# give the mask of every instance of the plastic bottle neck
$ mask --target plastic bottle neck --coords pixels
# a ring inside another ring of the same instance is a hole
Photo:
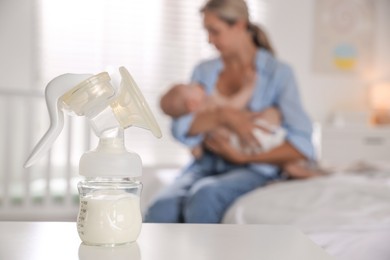
[[[102,150],[109,151],[124,151],[126,150],[124,142],[124,132],[122,128],[115,128],[103,132],[100,137],[98,146],[96,150],[97,151],[104,151]]]
[[[142,174],[142,162],[140,156],[133,152],[127,151],[124,142],[124,135],[122,127],[103,132],[100,138],[98,146],[96,150],[85,153],[80,160],[80,175],[87,177],[122,178],[126,177],[131,178],[140,177]]]

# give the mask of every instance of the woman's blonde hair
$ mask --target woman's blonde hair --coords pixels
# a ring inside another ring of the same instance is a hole
[[[208,0],[204,6],[200,10],[202,13],[207,12],[211,12],[215,14],[222,20],[228,24],[231,25],[235,24],[238,20],[243,20],[247,22],[247,30],[251,33],[254,44],[259,48],[264,48],[274,55],[274,50],[271,45],[265,32],[258,26],[250,22],[248,8],[246,2],[243,0]]]

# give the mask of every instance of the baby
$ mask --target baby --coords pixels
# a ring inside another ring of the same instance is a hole
[[[202,85],[198,84],[176,84],[167,93],[162,96],[160,105],[164,113],[174,118],[193,112],[199,111],[205,109],[211,109],[217,106],[230,106],[239,109],[245,109],[253,93],[253,84],[246,84],[236,93],[229,97],[225,97],[216,92],[213,95],[207,96]],[[267,108],[259,117],[255,119],[254,123],[263,129],[254,128],[253,133],[261,145],[260,147],[243,147],[240,142],[238,136],[230,132],[227,128],[221,127],[215,130],[221,134],[228,136],[232,146],[247,154],[263,152],[268,151],[282,144],[286,134],[284,129],[280,127],[281,116],[278,110],[274,108]],[[192,150],[193,155],[197,158],[201,157],[202,151],[201,147],[197,147]]]
[[[243,86],[241,90],[229,97],[225,97],[216,92],[211,95],[207,96],[202,85],[198,84],[176,84],[161,97],[160,105],[164,113],[174,118],[190,113],[219,106],[231,106],[238,109],[245,109],[252,95],[253,89],[253,84],[247,84]],[[261,147],[243,147],[240,142],[238,136],[224,127],[220,127],[214,131],[227,135],[232,146],[245,153],[258,153],[268,151],[282,144],[286,136],[286,132],[281,126],[281,113],[275,108],[271,107],[264,110],[259,117],[255,119],[255,124],[259,125],[262,129],[257,128],[253,129],[253,133],[261,145]],[[319,168],[315,163],[303,160],[286,163],[282,168],[283,173],[289,178],[305,178],[323,175],[325,172]],[[191,151],[195,158],[199,158],[204,153],[201,146],[192,149]]]

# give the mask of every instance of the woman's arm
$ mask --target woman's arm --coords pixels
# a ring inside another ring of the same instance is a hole
[[[281,145],[267,152],[251,155],[247,156],[249,157],[244,158],[244,163],[256,162],[263,163],[267,163],[279,165],[282,165],[289,162],[298,160],[303,159],[305,159],[305,156],[300,152],[292,145],[287,141]]]
[[[231,146],[228,139],[221,136],[208,136],[205,141],[205,145],[211,150],[215,153],[220,155],[225,159],[233,163],[239,164],[258,163],[265,163],[279,165],[283,165],[289,162],[297,160],[307,158],[287,141],[281,145],[267,152],[260,153],[254,154],[245,154],[239,151],[235,148]]]
[[[257,126],[254,125],[253,116],[251,112],[240,110],[226,106],[221,107],[216,107],[199,111],[173,120],[172,128],[172,132],[175,138],[190,147],[193,147],[200,144],[203,140],[204,136],[221,126],[227,127],[228,129],[237,134],[240,140],[243,145],[259,145],[258,141],[254,135],[252,129]]]
[[[310,160],[315,160],[316,158],[312,141],[312,133],[313,129],[312,122],[309,117],[303,106],[293,71],[289,66],[285,65],[280,70],[278,74],[280,79],[279,86],[279,94],[275,104],[281,113],[282,115],[282,126],[287,132],[286,141],[307,159]]]
[[[303,108],[300,99],[298,91],[292,71],[289,67],[284,66],[274,75],[276,79],[273,83],[277,89],[277,97],[275,101],[275,105],[282,115],[282,126],[287,132],[286,141],[280,146],[268,152],[251,155],[243,154],[231,147],[227,140],[220,136],[209,136],[205,142],[207,147],[228,160],[233,162],[242,164],[249,163],[268,163],[282,165],[291,161],[304,158],[312,160],[315,159],[314,150],[311,140],[312,126],[309,118]]]
[[[225,113],[222,112],[223,109],[220,107],[214,107],[207,109],[203,109],[195,113],[194,112],[193,120],[188,130],[188,134],[189,136],[193,136],[205,133],[210,131],[223,124],[226,119],[222,119],[222,117]]]
[[[258,147],[261,145],[258,140],[255,136],[253,131],[254,127],[261,127],[254,124],[253,116],[253,112],[246,111],[228,106],[219,107],[211,111],[202,111],[194,115],[194,119],[190,128],[188,132],[189,135],[195,135],[205,133],[209,134],[210,133],[212,134],[215,129],[222,126],[228,128],[232,132],[236,134],[239,138],[240,142],[243,146]]]

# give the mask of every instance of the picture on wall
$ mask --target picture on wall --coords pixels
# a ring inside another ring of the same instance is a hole
[[[374,26],[374,1],[370,0],[317,0],[315,5],[314,38],[313,59],[312,63],[314,72],[325,73],[355,73],[363,71],[370,68],[373,61],[374,50],[374,39],[375,35]]]

